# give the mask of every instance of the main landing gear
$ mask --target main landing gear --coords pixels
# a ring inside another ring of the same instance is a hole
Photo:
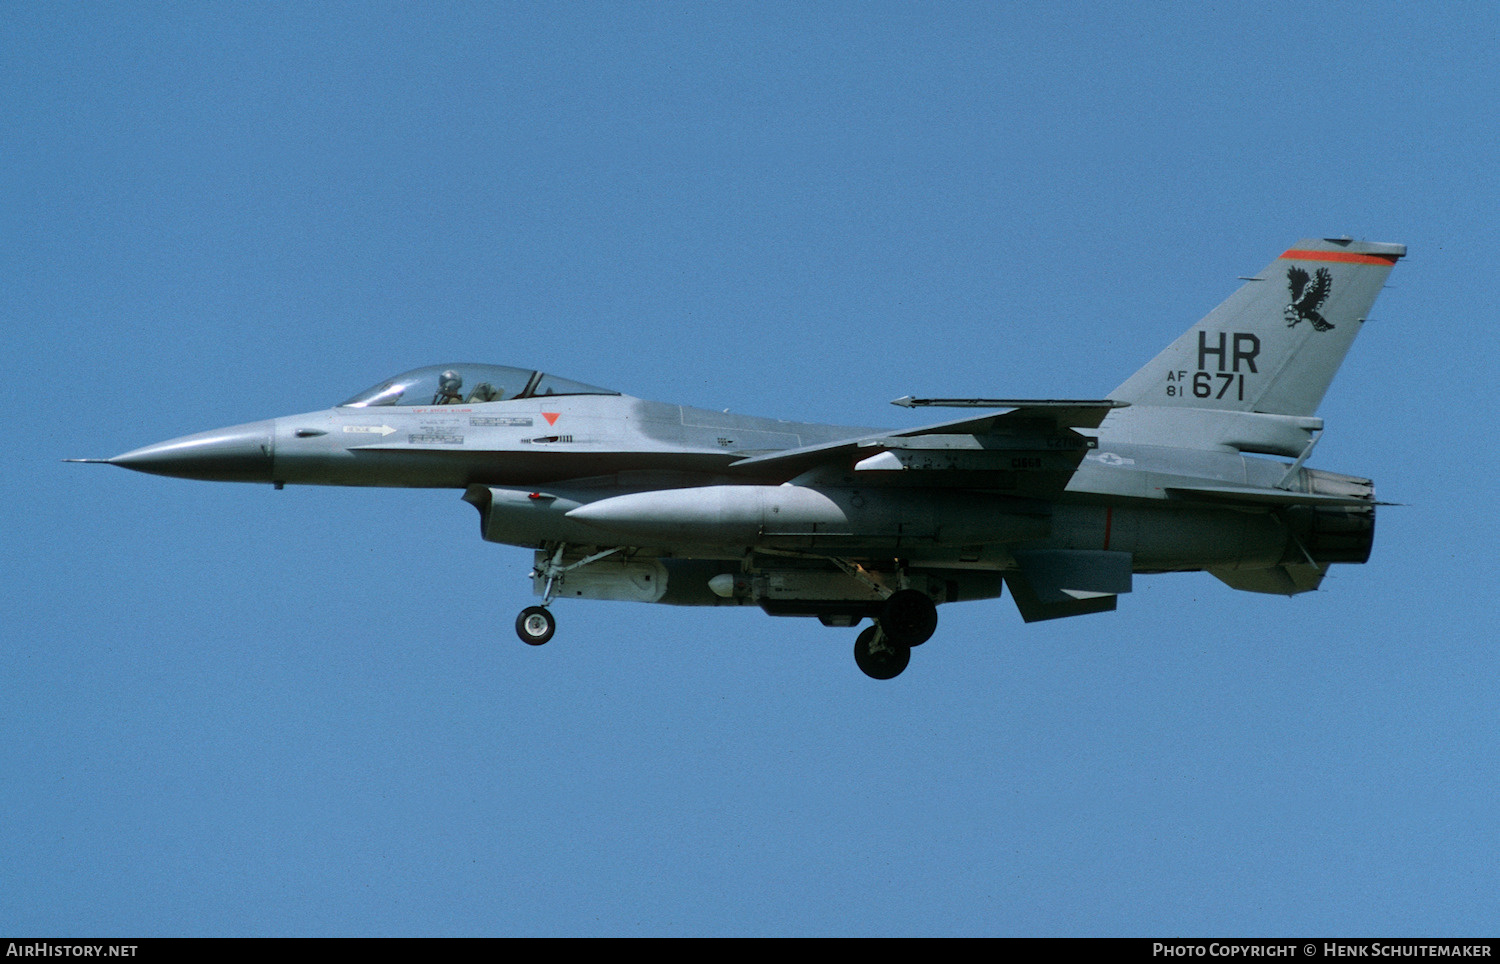
[[[929,596],[916,590],[904,589],[891,594],[885,602],[875,624],[862,631],[857,638],[854,648],[855,661],[862,672],[874,679],[890,679],[900,674],[909,665],[911,648],[920,645],[932,636],[937,626],[936,606]]]
[[[903,672],[909,663],[911,654],[910,647],[895,645],[886,637],[877,624],[861,631],[854,646],[854,657],[859,669],[869,677],[880,680],[891,679]]]

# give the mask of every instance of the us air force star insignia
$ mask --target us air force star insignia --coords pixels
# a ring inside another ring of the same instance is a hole
[[[1122,457],[1115,453],[1111,452],[1103,452],[1096,454],[1090,454],[1085,457],[1094,460],[1106,465],[1115,466],[1134,465],[1136,460]]]

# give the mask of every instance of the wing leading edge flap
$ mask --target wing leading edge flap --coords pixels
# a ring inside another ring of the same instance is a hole
[[[1132,586],[1132,557],[1130,553],[1104,550],[1024,550],[1013,553],[1018,567],[1003,576],[1024,621],[1033,622],[1115,610],[1118,594],[1131,592]]]
[[[1033,401],[1013,400],[1005,404],[1012,406],[1009,410],[951,420],[910,429],[895,430],[750,457],[731,463],[730,468],[777,476],[784,481],[838,459],[858,455],[859,461],[868,458],[872,450],[881,448],[881,439],[911,439],[931,435],[980,437],[1021,432],[1035,433],[1039,423],[1047,435],[1070,435],[1082,442],[1081,438],[1069,430],[1076,428],[1097,428],[1109,411],[1122,405],[1108,400],[1089,401],[1043,400]],[[1080,445],[1074,468],[1084,454]]]
[[[905,396],[893,401],[893,405],[910,408],[917,407],[945,407],[1007,409],[1009,414],[1025,418],[1051,418],[1061,427],[1097,428],[1109,410],[1128,407],[1130,403],[1106,399],[1082,400],[1052,399],[975,399],[937,398],[927,399]]]

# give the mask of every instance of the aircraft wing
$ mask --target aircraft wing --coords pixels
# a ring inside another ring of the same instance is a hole
[[[1074,431],[1078,428],[1096,428],[1118,403],[1107,400],[972,400],[1006,409],[909,429],[900,429],[745,458],[732,463],[729,469],[779,481],[788,481],[811,472],[847,474],[869,484],[919,483],[926,485],[980,487],[1014,491],[1017,495],[1039,496],[1060,492],[1095,441]],[[978,407],[965,400],[917,400],[900,398],[896,404],[939,404]]]

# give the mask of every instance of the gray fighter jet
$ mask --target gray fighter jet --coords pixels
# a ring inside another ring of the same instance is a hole
[[[150,445],[100,462],[187,479],[291,484],[457,488],[478,511],[483,539],[534,550],[533,589],[542,604],[522,610],[515,625],[522,641],[540,646],[555,634],[551,603],[567,597],[694,605],[756,605],[771,615],[816,617],[830,627],[855,627],[869,618],[854,647],[856,663],[871,678],[894,678],[937,627],[937,604],[999,597],[1006,585],[1026,622],[1111,611],[1136,574],[1205,570],[1237,590],[1291,595],[1317,588],[1330,564],[1366,562],[1373,540],[1375,503],[1372,481],[1304,467],[1324,427],[1316,409],[1395,262],[1406,253],[1402,245],[1311,239],[1288,250],[1103,400],[901,398],[897,406],[969,408],[963,417],[912,428],[878,429],[776,421],[649,401],[528,369],[478,364],[433,365],[387,379],[331,409],[226,428]]]

